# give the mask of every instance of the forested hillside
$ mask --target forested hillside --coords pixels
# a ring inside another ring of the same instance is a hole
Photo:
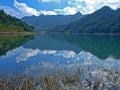
[[[34,28],[33,27],[28,25],[19,19],[16,18],[6,14],[3,10],[0,10],[0,32],[18,32],[29,31],[33,31]]]
[[[65,33],[113,33],[120,34],[120,9],[114,10],[113,11],[110,7],[106,6],[102,8],[97,11],[96,11],[93,13],[84,17],[77,21],[70,23],[66,25],[61,25],[55,26],[47,30],[48,32]]]

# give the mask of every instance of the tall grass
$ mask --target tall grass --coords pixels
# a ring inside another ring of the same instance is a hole
[[[1,74],[0,77],[0,90],[120,90],[120,72],[110,71],[112,70],[103,69],[102,72],[107,73],[104,75],[95,77],[93,82],[92,79],[88,78],[85,77],[85,74],[82,68],[78,68],[75,73],[71,74],[70,74],[66,72],[60,71],[57,73],[52,74],[48,74],[41,76],[33,77],[35,76],[22,74],[18,75],[14,75],[10,77],[6,77],[5,75]]]

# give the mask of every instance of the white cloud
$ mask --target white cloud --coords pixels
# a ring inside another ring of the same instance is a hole
[[[8,14],[12,16],[14,16],[18,18],[24,17],[23,16],[22,14],[19,14],[21,13],[16,10],[11,8],[12,7],[4,6],[0,6],[0,9],[2,9]]]
[[[54,11],[49,11],[41,10],[40,9],[39,14],[50,15],[56,15],[58,14]]]
[[[15,0],[14,2],[14,6],[25,16],[29,16],[33,15],[38,16],[41,14],[48,15],[56,15],[56,12],[52,11],[48,11],[42,10],[38,11],[35,9],[31,7],[27,6],[28,5],[24,3],[20,3]]]
[[[38,16],[39,14],[39,13],[36,9],[29,7],[24,3],[20,3],[15,0],[14,2],[14,6],[22,13],[27,16],[29,16],[33,15]]]
[[[47,3],[52,2],[60,2],[60,0],[40,0],[38,1],[45,2],[49,2]]]
[[[88,14],[92,13],[97,10],[104,6],[109,6],[113,9],[115,9],[120,8],[120,0],[91,0],[93,1],[89,0],[67,0],[67,4],[69,5],[67,5],[62,9],[55,9],[50,11],[42,10],[37,10],[31,7],[30,7],[25,3],[19,3],[18,1],[14,0],[14,5],[19,11],[20,12],[16,11],[13,11],[13,9],[6,9],[6,11],[14,16],[19,17],[25,16],[29,16],[33,15],[38,16],[42,14],[47,15],[55,15],[59,14],[66,15],[72,15],[78,12],[81,12],[83,14]],[[63,0],[38,0],[41,2],[64,2]],[[61,4],[63,3],[59,3]]]
[[[68,7],[66,7],[63,9],[55,9],[55,11],[59,14],[68,15],[72,15],[76,13],[77,13],[77,9],[76,8],[67,6]]]
[[[112,8],[113,9],[115,9],[120,8],[120,0],[91,0],[93,1],[89,0],[68,0],[68,3],[69,5],[74,7],[79,11],[84,14],[88,14],[93,12],[99,9],[104,6],[108,6]]]

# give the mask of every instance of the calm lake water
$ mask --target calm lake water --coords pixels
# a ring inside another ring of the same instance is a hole
[[[81,66],[82,66],[84,70],[87,74],[87,70],[89,67],[89,70],[93,75],[101,73],[97,71],[102,67],[116,71],[120,71],[120,36],[108,36],[102,35],[104,36],[94,35],[38,35],[40,34],[33,36],[0,36],[0,71],[8,74],[11,75],[15,72],[17,73],[15,74],[24,73],[29,73],[35,75],[41,75],[47,72],[54,72],[64,68],[64,69],[69,71],[72,72],[77,68]]]

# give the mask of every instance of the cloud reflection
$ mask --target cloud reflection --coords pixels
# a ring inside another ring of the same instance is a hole
[[[90,72],[92,76],[96,75],[100,75],[102,72],[102,75],[106,75],[105,74],[102,70],[104,68],[115,71],[120,71],[120,59],[116,59],[112,57],[110,57],[104,60],[102,60],[89,52],[82,51],[79,53],[78,54],[73,51],[62,50],[62,51],[53,50],[49,50],[31,49],[27,49],[23,47],[20,47],[18,48],[8,52],[6,55],[1,57],[2,58],[6,59],[12,57],[14,57],[16,61],[17,65],[18,64],[22,62],[28,63],[29,68],[26,67],[25,70],[26,72],[26,70],[30,72],[31,71],[38,72],[38,70],[43,72],[48,72],[48,70],[53,71],[51,70],[55,70],[57,71],[63,68],[69,71],[70,71],[74,72],[76,68],[82,67],[84,70],[84,74],[85,72],[87,77]],[[89,73],[88,71],[89,69]]]

